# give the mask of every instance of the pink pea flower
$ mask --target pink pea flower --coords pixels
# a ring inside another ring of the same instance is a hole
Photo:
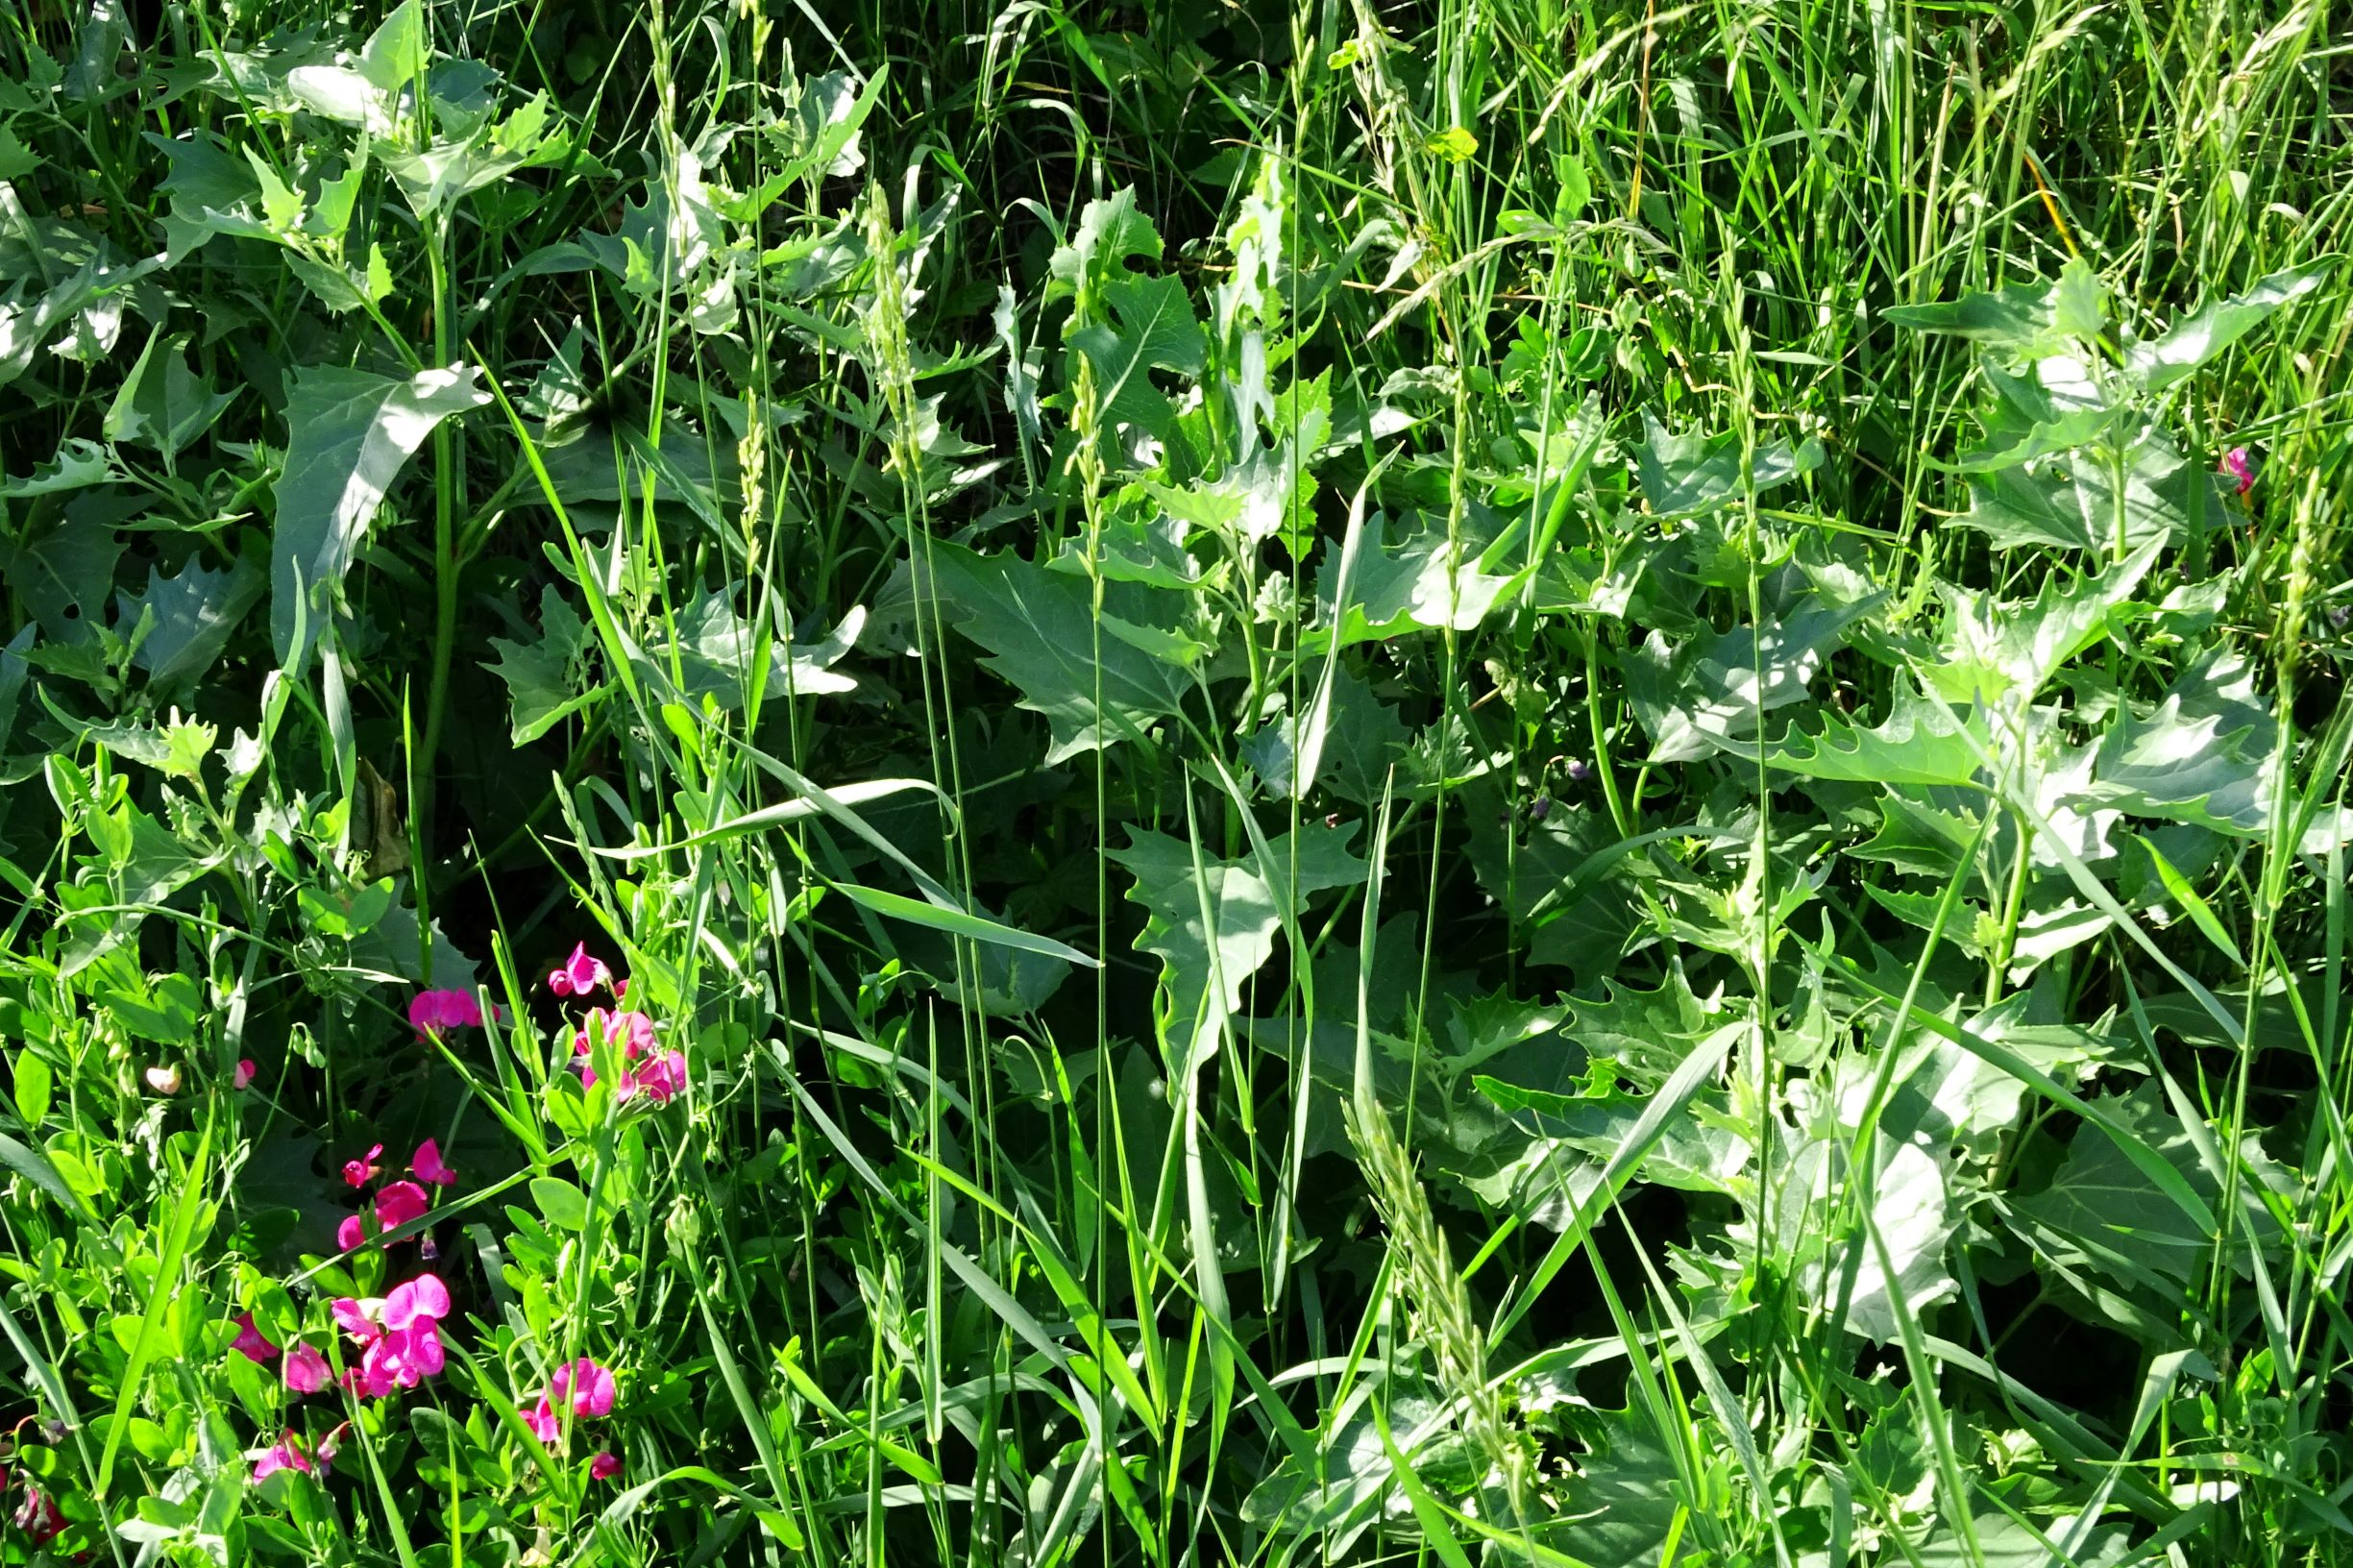
[[[551,1380],[547,1398],[559,1404],[568,1400],[575,1415],[600,1417],[610,1414],[618,1391],[611,1370],[584,1356],[572,1363],[559,1367]]]
[[[297,1344],[287,1352],[282,1373],[284,1385],[299,1396],[315,1393],[326,1387],[331,1380],[331,1368],[324,1355],[312,1346]]]
[[[413,1182],[404,1180],[390,1184],[380,1191],[376,1200],[377,1228],[380,1234],[423,1216],[432,1209],[432,1201],[422,1187]]]
[[[619,1474],[623,1467],[621,1459],[609,1451],[600,1452],[591,1461],[589,1471],[591,1480],[601,1481],[609,1479]]]
[[[633,1009],[610,1013],[598,1007],[589,1012],[581,1028],[575,1033],[574,1051],[576,1055],[587,1055],[599,1036],[621,1045],[625,1060],[632,1061],[654,1046],[654,1025],[650,1017]]]
[[[631,1074],[625,1075],[624,1095],[641,1091],[656,1106],[664,1105],[684,1088],[686,1077],[686,1060],[683,1053],[674,1050],[656,1054],[650,1062]]]
[[[386,1298],[362,1301],[340,1297],[330,1308],[338,1324],[364,1347],[360,1364],[348,1377],[348,1386],[368,1397],[384,1398],[397,1388],[415,1387],[424,1378],[437,1375],[445,1365],[445,1350],[439,1335],[439,1324],[452,1308],[446,1287],[434,1273],[425,1272],[396,1287]]]
[[[257,1364],[266,1364],[279,1354],[279,1347],[267,1340],[256,1327],[251,1312],[238,1314],[234,1320],[241,1330],[233,1341],[232,1348]]]
[[[244,1090],[250,1088],[257,1074],[257,1066],[253,1059],[239,1059],[233,1072],[233,1088],[237,1090]]]
[[[546,1446],[551,1446],[558,1440],[561,1431],[561,1419],[544,1396],[534,1408],[521,1411],[522,1418],[534,1436]]]
[[[2245,447],[2235,447],[2224,453],[2220,465],[2220,471],[2236,481],[2238,494],[2243,498],[2250,492],[2255,480],[2255,471],[2251,454]]]
[[[435,1187],[453,1186],[457,1180],[456,1173],[442,1161],[437,1140],[429,1139],[419,1145],[410,1166],[411,1171],[424,1182]]]
[[[339,1250],[347,1252],[355,1250],[365,1242],[366,1235],[361,1214],[353,1214],[342,1220],[338,1226],[336,1234],[336,1242]]]
[[[604,962],[586,953],[585,943],[577,943],[567,960],[549,976],[549,988],[558,996],[587,996],[600,985],[609,987],[617,998],[625,992],[625,981],[618,981]]]
[[[382,1154],[383,1144],[378,1143],[373,1146],[364,1157],[345,1162],[342,1171],[347,1186],[355,1188],[363,1187],[380,1173],[380,1167],[373,1163]]]
[[[252,1480],[257,1483],[281,1470],[293,1470],[306,1475],[314,1474],[312,1462],[298,1449],[290,1431],[276,1444],[264,1452],[255,1464]]]
[[[438,1035],[457,1028],[478,1026],[482,1023],[481,1008],[472,992],[454,990],[423,991],[411,999],[407,1012],[408,1020],[416,1031],[419,1042],[423,1042],[429,1035]]]

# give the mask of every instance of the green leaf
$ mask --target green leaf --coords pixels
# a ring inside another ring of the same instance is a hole
[[[2213,1236],[2119,1145],[2126,1138],[2170,1165],[2192,1191],[2211,1204],[2219,1198],[2218,1186],[2199,1159],[2192,1137],[2166,1107],[2155,1085],[2143,1083],[2127,1093],[2104,1099],[2107,1137],[2083,1128],[2070,1140],[2067,1155],[2045,1190],[2012,1200],[2016,1211],[2082,1247],[2068,1259],[2129,1286],[2161,1280],[2180,1288],[2203,1273]]]
[[[278,657],[290,673],[299,674],[309,651],[332,615],[337,593],[367,526],[406,461],[443,419],[484,405],[491,400],[478,386],[474,366],[426,370],[404,380],[343,367],[310,367],[295,375],[287,403],[290,436],[284,466],[275,487],[277,512],[273,544],[272,631]]]
[[[550,1224],[564,1230],[578,1232],[585,1228],[588,1216],[587,1200],[579,1188],[571,1182],[557,1177],[537,1177],[528,1184],[535,1206]]]
[[[2127,558],[2090,577],[2056,572],[2047,575],[2033,600],[2006,602],[1960,589],[1948,590],[1953,605],[1935,657],[1919,661],[1916,667],[1924,681],[1955,704],[1991,703],[2008,698],[2022,706],[2032,700],[2062,666],[2106,637],[2111,616],[2127,601],[2154,565],[2164,541],[2154,538]]]
[[[216,393],[188,367],[185,353],[190,334],[176,334],[168,338],[159,332],[152,334],[110,405],[102,429],[109,442],[147,446],[160,453],[167,466],[217,419],[233,399],[233,393]]]
[[[1761,714],[1802,700],[1830,653],[1843,644],[1847,629],[1877,608],[1885,595],[1876,593],[1844,605],[1808,595],[1798,606],[1770,617],[1763,630],[1743,626],[1679,645],[1654,630],[1625,661],[1628,698],[1654,741],[1650,763],[1693,761],[1752,738]]]
[[[2143,713],[2126,706],[2099,741],[2087,798],[2137,815],[2189,822],[2243,837],[2260,837],[2268,831],[2277,728],[2268,706],[2259,698],[2250,663],[2237,651],[2218,647],[2185,672],[2155,709]]]
[[[1890,716],[1877,726],[1865,728],[1841,716],[1828,715],[1821,731],[1810,733],[1795,727],[1765,748],[1765,760],[1773,768],[1812,777],[1857,782],[1921,786],[1964,785],[1976,781],[1980,767],[1977,750],[1951,719],[1908,684],[1898,684]],[[1728,747],[1750,756],[1753,750]],[[1978,745],[1992,745],[1980,735]]]
[[[1634,455],[1639,482],[1652,512],[1663,516],[1694,515],[1730,504],[1744,495],[1741,438],[1733,431],[1706,437],[1696,432],[1674,436],[1644,410],[1647,440]],[[1754,453],[1753,489],[1760,493],[1789,482],[1821,466],[1825,453],[1819,442],[1810,438],[1795,451],[1783,442],[1761,443]]]
[[[1173,439],[1177,408],[1172,397],[1154,383],[1149,373],[1156,369],[1196,377],[1203,369],[1207,341],[1183,282],[1178,277],[1135,277],[1113,278],[1103,288],[1115,325],[1098,321],[1070,333],[1069,342],[1093,365],[1099,420],[1106,429],[1122,425],[1149,431],[1165,443]]]
[[[1337,613],[1341,648],[1392,638],[1419,630],[1452,629],[1469,632],[1481,624],[1510,580],[1479,571],[1475,552],[1450,544],[1444,527],[1431,522],[1398,543],[1390,541],[1390,518],[1376,513],[1355,566],[1344,613]],[[1317,578],[1318,626],[1302,640],[1305,651],[1322,652],[1335,622],[1342,562],[1339,551],[1328,549]]]
[[[929,564],[938,592],[954,613],[959,631],[991,652],[987,666],[1021,693],[1019,705],[1046,716],[1053,740],[1045,760],[1049,766],[1122,739],[1142,740],[1153,722],[1178,713],[1192,683],[1185,670],[1107,631],[1100,636],[1100,663],[1095,659],[1091,587],[1085,580],[1029,563],[1007,551],[986,557],[945,543],[931,546]],[[1104,610],[1132,626],[1176,631],[1188,601],[1175,595],[1131,583],[1106,584]],[[1095,704],[1099,677],[1102,707]]]
[[[2316,290],[2334,269],[2340,257],[2331,256],[2303,266],[2272,273],[2241,294],[2207,303],[2154,340],[2133,345],[2125,355],[2125,366],[2151,392],[2160,391],[2216,359],[2280,307]]]
[[[248,612],[262,599],[268,574],[252,554],[240,554],[227,571],[207,567],[199,555],[191,555],[177,576],[165,576],[159,566],[150,568],[146,586],[139,595],[117,594],[118,620],[123,626],[135,626],[152,617],[152,624],[135,650],[134,663],[148,673],[152,687],[167,690],[187,687],[208,672]]]
[[[2217,476],[2185,459],[2154,427],[2147,429],[2126,449],[2122,495],[2119,498],[2116,471],[2096,454],[2077,461],[2052,459],[1969,476],[1970,508],[1955,522],[1985,533],[1997,548],[2049,547],[2107,553],[2114,548],[2120,508],[2122,513],[2125,548],[2134,551],[2153,541],[2179,541],[2203,536],[2224,513]]]
[[[539,638],[534,642],[494,637],[487,640],[499,656],[496,662],[483,666],[504,682],[510,692],[511,744],[520,747],[539,738],[562,720],[593,699],[599,688],[581,690],[575,672],[591,642],[588,625],[572,610],[552,584],[542,586],[539,602]]]
[[[834,883],[834,887],[851,900],[877,913],[976,942],[1027,952],[1091,968],[1100,967],[1096,960],[1061,943],[1022,931],[974,914],[889,892],[847,883]]]
[[[1317,892],[1361,882],[1369,867],[1346,849],[1359,825],[1351,821],[1336,827],[1311,825],[1268,842],[1272,863],[1262,875],[1254,853],[1230,862],[1202,853],[1196,865],[1197,846],[1154,831],[1131,826],[1129,846],[1107,851],[1138,879],[1127,896],[1146,910],[1149,917],[1136,945],[1163,959],[1163,983],[1174,1008],[1168,1037],[1187,1064],[1196,1064],[1215,1049],[1221,1027],[1239,1006],[1249,981],[1273,954],[1275,935],[1297,906]]]
[[[1547,1531],[1546,1540],[1570,1557],[1591,1564],[1671,1568],[1663,1551],[1670,1537],[1679,1533],[1682,1512],[1689,1505],[1675,1458],[1643,1419],[1630,1410],[1593,1410],[1579,1426],[1579,1434],[1588,1446],[1576,1473],[1561,1485],[1560,1516],[1566,1523],[1557,1531]]]
[[[1058,247],[1049,260],[1048,301],[1078,294],[1093,300],[1111,280],[1131,276],[1127,263],[1138,257],[1157,263],[1163,255],[1163,242],[1154,225],[1137,208],[1133,187],[1089,202],[1069,241]]]
[[[2009,286],[1994,292],[1970,292],[1956,301],[1887,307],[1880,313],[1889,323],[1918,331],[1952,334],[2003,348],[2025,350],[2047,341],[2054,320],[2053,283],[2033,282]]]

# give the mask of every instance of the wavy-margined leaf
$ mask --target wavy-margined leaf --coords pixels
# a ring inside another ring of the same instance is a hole
[[[1899,684],[1889,717],[1876,726],[1863,727],[1842,716],[1828,715],[1821,729],[1811,732],[1794,727],[1765,748],[1765,760],[1773,768],[1816,778],[1918,786],[1967,785],[1975,780],[1980,770],[1977,747],[1994,744],[1980,731],[1974,742],[1909,684]],[[1753,750],[1735,747],[1745,756]]]
[[[1991,291],[1972,291],[1955,300],[1888,307],[1879,312],[1883,320],[1912,330],[1955,335],[2000,349],[2025,353],[2050,345],[2062,332],[2060,281],[2032,281]],[[2084,313],[2079,305],[2068,311],[2068,326],[2082,328]],[[2089,277],[2089,269],[2079,260],[2071,260],[2061,279],[2077,270]],[[2084,298],[2080,282],[2071,293],[2075,302]]]
[[[185,350],[191,334],[182,333],[166,338],[159,332],[151,336],[109,408],[103,428],[107,439],[114,443],[143,445],[159,452],[167,466],[216,420],[233,399],[233,393],[218,393],[188,366]]]
[[[1646,444],[1636,451],[1635,462],[1642,492],[1653,512],[1664,516],[1691,515],[1729,505],[1743,497],[1742,444],[1738,432],[1672,434],[1645,411]],[[1819,467],[1825,457],[1821,443],[1810,438],[1795,449],[1783,442],[1766,442],[1756,447],[1752,478],[1758,493],[1782,485]]]
[[[148,622],[146,632],[137,642],[135,662],[147,672],[152,685],[165,689],[180,687],[202,676],[219,657],[234,629],[264,594],[268,575],[252,555],[240,554],[226,572],[210,568],[192,555],[176,576],[165,576],[159,567],[150,567],[147,584],[138,596],[117,593],[117,625],[128,632]]]
[[[2052,458],[1969,476],[1970,506],[1955,522],[1986,534],[1996,548],[2047,547],[2103,552],[2113,550],[2120,522],[2126,550],[2137,550],[2154,541],[2176,541],[2203,536],[2223,516],[2225,502],[2217,478],[2200,465],[2190,463],[2161,433],[2151,428],[2125,449],[2120,491],[2117,470],[2094,456]]]
[[[272,581],[272,633],[278,656],[287,671],[298,673],[331,614],[336,595],[368,524],[407,460],[442,420],[489,404],[472,365],[453,365],[398,379],[338,366],[311,367],[295,374],[288,404],[290,437],[284,467],[277,482]]]
[[[2123,1152],[2117,1139],[2126,1137],[2177,1171],[2192,1191],[2211,1203],[2218,1199],[2218,1185],[2200,1158],[2191,1133],[2172,1115],[2154,1084],[2146,1084],[2102,1101],[2112,1130],[2108,1137],[2079,1128],[2047,1189],[2012,1200],[2016,1211],[2041,1227],[2041,1246],[2058,1250],[2064,1259],[2133,1288],[2158,1281],[2180,1287],[2204,1272],[2213,1235]],[[2248,1169],[2276,1187],[2292,1180],[2257,1149],[2249,1149]],[[2253,1220],[2260,1235],[2277,1236],[2277,1226],[2266,1214]]]
[[[1049,301],[1080,292],[1095,293],[1110,280],[1129,275],[1126,262],[1137,257],[1158,262],[1163,254],[1163,240],[1151,221],[1137,208],[1133,187],[1125,187],[1112,196],[1088,202],[1069,242],[1058,248],[1050,258],[1046,296]]]
[[[2243,836],[2258,836],[2268,830],[2273,751],[2277,744],[2277,723],[2255,689],[2253,670],[2243,654],[2218,648],[2185,673],[2151,712],[2120,712],[2098,745],[2089,796],[2132,814],[2190,822]]]
[[[510,696],[512,744],[519,747],[533,741],[590,699],[594,693],[581,690],[576,675],[576,663],[591,642],[588,625],[567,603],[552,585],[542,587],[539,604],[539,638],[533,642],[495,637],[488,639],[499,659],[483,666],[505,682]]]
[[[2306,265],[2270,274],[2241,294],[2210,302],[2177,322],[2155,339],[2133,345],[2125,354],[2126,366],[2149,391],[2160,391],[2217,358],[2276,310],[2316,289],[2337,264],[2338,257],[2327,257]]]
[[[1936,656],[1917,665],[1923,679],[1954,703],[1993,702],[2014,694],[2020,702],[2030,701],[2060,668],[2104,636],[2110,615],[2126,601],[2155,563],[2162,541],[2152,540],[2126,559],[2093,576],[2075,577],[2051,573],[2031,600],[2003,601],[1963,590],[1950,591],[1951,608]]]
[[[1196,376],[1202,371],[1208,342],[1181,280],[1171,277],[1150,278],[1139,276],[1113,279],[1103,288],[1113,321],[1097,321],[1070,334],[1071,345],[1092,364],[1100,418],[1106,428],[1125,425],[1143,429],[1165,441],[1173,431],[1177,409],[1174,401],[1150,379],[1154,369]]]
[[[1121,740],[1141,740],[1152,722],[1178,713],[1193,682],[1185,669],[1106,629],[1101,635],[1098,665],[1089,582],[1006,553],[984,556],[944,543],[930,546],[929,564],[937,588],[960,632],[989,651],[987,665],[1020,693],[1020,705],[1046,716],[1052,738],[1048,765]],[[1174,594],[1132,583],[1106,584],[1105,612],[1130,626],[1178,632],[1189,601]]]
[[[1254,853],[1231,862],[1204,855],[1196,865],[1195,846],[1151,830],[1131,829],[1130,846],[1107,851],[1138,878],[1128,896],[1149,913],[1137,945],[1164,960],[1164,982],[1175,1011],[1168,1034],[1172,1044],[1197,1062],[1215,1048],[1219,1029],[1240,1004],[1246,985],[1273,953],[1274,938],[1293,905],[1319,892],[1361,882],[1370,868],[1347,849],[1358,823],[1337,826],[1311,825],[1269,841],[1272,863],[1262,871]]]
[[[1885,596],[1876,594],[1844,605],[1809,597],[1761,628],[1742,627],[1677,644],[1654,632],[1626,661],[1628,698],[1653,739],[1652,763],[1692,761],[1753,736],[1760,714],[1800,701],[1851,625],[1877,607]]]
[[[1328,549],[1317,578],[1318,626],[1302,637],[1303,649],[1320,653],[1325,649],[1336,618],[1339,624],[1341,647],[1451,626],[1458,631],[1470,631],[1483,621],[1509,580],[1478,570],[1478,552],[1467,545],[1455,549],[1442,527],[1428,525],[1394,544],[1390,537],[1391,519],[1378,513],[1371,519],[1347,589],[1345,612],[1335,610],[1340,591],[1341,551]]]

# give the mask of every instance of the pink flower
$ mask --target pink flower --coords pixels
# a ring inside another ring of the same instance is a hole
[[[355,1250],[362,1245],[366,1237],[362,1218],[359,1214],[352,1214],[341,1221],[336,1232],[337,1249],[347,1252]]]
[[[560,1403],[568,1399],[576,1415],[601,1417],[611,1413],[617,1390],[611,1370],[584,1357],[572,1363],[559,1367],[551,1380],[548,1395],[549,1400]]]
[[[534,1408],[521,1411],[522,1418],[527,1426],[543,1445],[551,1446],[559,1439],[562,1423],[548,1400],[543,1397]]]
[[[456,1028],[478,1026],[483,1021],[478,1000],[469,992],[452,990],[420,992],[409,1003],[407,1017],[421,1043],[429,1035],[438,1035]]]
[[[364,1187],[380,1173],[380,1168],[373,1163],[382,1154],[383,1146],[378,1142],[363,1157],[346,1162],[342,1173],[347,1186],[355,1188]]]
[[[291,1433],[286,1433],[281,1440],[263,1453],[255,1465],[252,1478],[256,1484],[281,1470],[293,1470],[309,1476],[314,1473],[312,1464],[296,1446]]]
[[[257,1364],[266,1364],[279,1354],[279,1347],[267,1340],[256,1328],[251,1312],[239,1314],[234,1320],[241,1330],[233,1341],[232,1348]]]
[[[575,1055],[587,1055],[600,1036],[621,1046],[625,1060],[632,1061],[654,1046],[654,1027],[651,1018],[642,1012],[626,1010],[611,1013],[598,1007],[589,1012],[580,1030],[576,1032],[574,1050]]]
[[[632,1074],[625,1075],[624,1095],[642,1090],[653,1105],[664,1105],[684,1088],[686,1077],[686,1060],[683,1053],[674,1050],[657,1054],[649,1064]]]
[[[452,1307],[445,1285],[428,1271],[395,1287],[386,1299],[363,1301],[340,1297],[330,1309],[340,1326],[364,1347],[360,1364],[348,1377],[348,1386],[368,1397],[384,1398],[397,1388],[414,1387],[426,1377],[437,1375],[445,1365],[445,1352],[437,1327]]]
[[[432,1209],[432,1201],[424,1188],[413,1182],[400,1181],[388,1185],[378,1195],[376,1201],[377,1229],[380,1234],[423,1216]]]
[[[426,1271],[394,1287],[383,1303],[382,1321],[388,1330],[407,1329],[419,1322],[437,1323],[448,1316],[452,1304],[445,1285],[433,1272]]]
[[[331,1379],[330,1366],[322,1353],[310,1346],[299,1344],[288,1350],[282,1371],[284,1385],[298,1395],[315,1394],[328,1385]]]
[[[2251,455],[2245,447],[2235,447],[2224,453],[2219,470],[2236,481],[2239,496],[2243,497],[2249,493],[2255,481],[2255,472]]]
[[[591,1461],[589,1470],[590,1478],[597,1481],[606,1480],[619,1474],[623,1468],[622,1461],[612,1452],[606,1451],[598,1454]]]
[[[457,1180],[456,1173],[442,1161],[437,1140],[429,1139],[418,1146],[410,1166],[411,1171],[423,1181],[435,1187],[453,1186]]]
[[[551,972],[549,978],[549,988],[558,996],[586,996],[601,985],[611,988],[616,998],[625,993],[625,982],[616,980],[608,967],[601,960],[586,954],[585,943],[580,943],[560,968]]]
[[[233,1089],[239,1090],[247,1090],[253,1082],[257,1074],[256,1063],[250,1059],[240,1059],[233,1071]]]

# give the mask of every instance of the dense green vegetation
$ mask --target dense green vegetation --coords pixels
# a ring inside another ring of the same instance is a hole
[[[14,3],[0,25],[0,1039],[1,1562],[905,1564],[2280,1565],[2353,1561],[2348,758],[2353,468],[2353,43],[2331,0],[2034,5],[965,1]]]

